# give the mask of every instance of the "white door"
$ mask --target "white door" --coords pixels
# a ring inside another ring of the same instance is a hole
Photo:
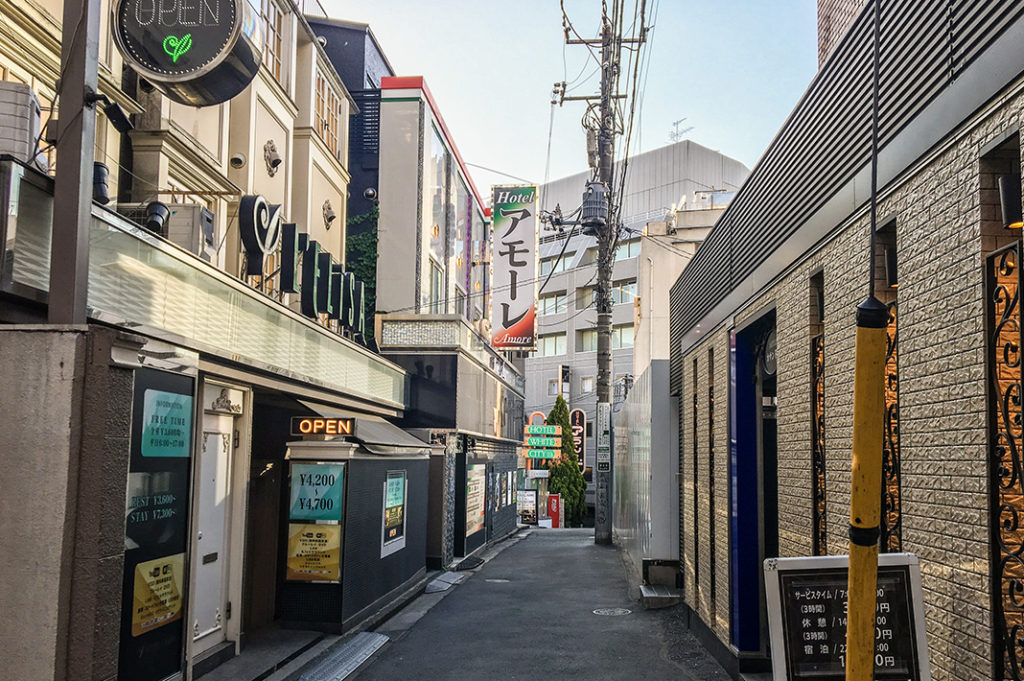
[[[193,562],[195,581],[194,619],[192,624],[193,644],[193,656],[200,654],[225,640],[225,621],[227,616],[228,542],[228,513],[233,425],[233,417],[225,415],[205,414],[203,423],[202,450],[199,462],[197,493],[198,497],[198,510],[196,528],[197,539]]]

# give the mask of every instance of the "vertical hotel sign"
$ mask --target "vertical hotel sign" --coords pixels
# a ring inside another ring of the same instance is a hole
[[[500,186],[493,188],[492,225],[492,251],[491,343],[494,348],[513,350],[534,350],[537,338],[537,253],[538,249],[537,210],[537,188],[533,186]]]

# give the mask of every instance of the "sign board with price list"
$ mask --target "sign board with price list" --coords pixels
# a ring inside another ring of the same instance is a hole
[[[845,680],[848,556],[811,557],[767,559],[764,564],[766,598],[772,655],[773,681],[841,681]],[[880,681],[931,681],[926,639],[919,564],[915,554],[880,554],[876,605],[875,680]]]

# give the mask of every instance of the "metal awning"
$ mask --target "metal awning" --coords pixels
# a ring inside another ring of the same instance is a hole
[[[296,400],[301,404],[320,416],[334,418],[352,418],[355,423],[354,433],[349,439],[356,441],[371,453],[379,455],[429,455],[431,450],[439,446],[426,443],[380,417],[375,415],[349,411],[307,400]]]

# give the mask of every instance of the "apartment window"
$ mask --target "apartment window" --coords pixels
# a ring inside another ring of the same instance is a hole
[[[540,298],[540,305],[541,315],[549,315],[563,313],[566,311],[566,296],[564,292]]]
[[[284,13],[275,0],[262,0],[261,15],[264,31],[265,41],[263,63],[278,82],[283,84],[282,75],[283,43],[283,19]]]
[[[598,336],[597,329],[587,329],[577,333],[577,343],[576,352],[589,352],[597,350],[597,338]]]
[[[575,306],[577,310],[587,309],[594,306],[595,300],[595,289],[591,287],[589,288],[580,288],[576,289],[575,300],[576,304]]]
[[[613,283],[611,291],[611,296],[613,304],[633,303],[636,296],[636,280]]]
[[[562,355],[566,353],[566,333],[543,335],[538,338],[537,356],[549,356]]]
[[[548,385],[547,392],[548,396],[558,396],[558,379],[551,379],[548,381]]]
[[[630,325],[617,326],[612,328],[611,339],[611,346],[612,350],[633,347],[634,343],[634,327],[631,323]]]
[[[540,262],[540,272],[541,276],[545,276],[549,274],[553,271],[556,273],[565,271],[567,268],[567,263],[574,257],[575,253],[565,253],[560,259],[557,257],[542,259]]]
[[[317,70],[316,81],[316,93],[314,126],[317,133],[336,157],[340,157],[339,136],[342,108],[342,101],[336,90],[323,76],[321,72]]]
[[[461,316],[466,316],[466,303],[467,297],[465,292],[460,289],[456,288],[455,293],[455,313]]]
[[[443,271],[432,261],[431,266],[430,295],[430,310],[431,314],[441,314],[443,311],[443,298],[444,282]]]
[[[641,243],[639,239],[623,242],[616,248],[615,260],[622,260],[632,258],[639,256]]]
[[[584,394],[593,393],[595,388],[595,381],[594,377],[583,377],[581,380],[581,393]]]

